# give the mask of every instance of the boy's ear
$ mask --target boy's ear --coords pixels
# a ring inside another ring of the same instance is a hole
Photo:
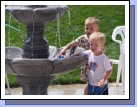
[[[102,48],[104,48],[104,44],[102,44]]]

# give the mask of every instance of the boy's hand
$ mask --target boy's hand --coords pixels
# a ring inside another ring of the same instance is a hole
[[[103,78],[98,84],[99,87],[103,87],[105,82]]]
[[[66,55],[66,52],[63,48],[60,53],[62,55]]]

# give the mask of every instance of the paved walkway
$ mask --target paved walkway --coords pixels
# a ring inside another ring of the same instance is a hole
[[[73,84],[71,85],[50,85],[48,88],[48,94],[51,95],[83,95],[83,91],[85,86],[85,84]],[[122,91],[122,87],[120,86],[116,86],[115,83],[109,83],[109,95],[125,95],[125,92]],[[22,95],[22,88],[20,87],[18,88],[11,88],[11,91],[12,95]],[[8,94],[8,89],[5,89],[5,94]]]

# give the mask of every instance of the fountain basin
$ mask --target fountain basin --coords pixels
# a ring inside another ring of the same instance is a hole
[[[87,60],[85,56],[76,56],[70,57],[68,56],[63,59],[58,59],[58,55],[56,53],[55,49],[56,50],[54,46],[50,46],[50,53],[55,54],[57,55],[54,58],[52,56],[52,59],[40,58],[31,58],[33,59],[27,58],[22,58],[22,56],[21,55],[23,50],[17,47],[6,47],[5,52],[6,50],[6,56],[5,60],[6,64],[5,67],[6,73],[13,74],[13,75],[17,75],[33,77],[39,77],[50,76],[55,76],[55,75],[67,73],[76,69],[82,66],[86,63]],[[76,52],[81,51],[79,47],[78,49],[77,47]],[[70,50],[66,51],[69,52],[69,51]]]
[[[40,58],[22,58],[22,52],[23,50],[17,47],[13,47],[6,47],[5,50],[5,71],[7,74],[11,74],[14,75],[23,89],[23,95],[47,95],[47,88],[56,75],[63,74],[71,72],[80,67],[86,64],[87,60],[88,59],[84,56],[76,56],[70,57],[68,56],[63,59],[58,59],[58,54],[60,53],[61,49],[57,49],[53,46],[49,46],[50,48],[49,52],[53,54],[52,59]],[[84,51],[82,49],[78,48],[77,47],[76,52]],[[55,50],[59,50],[60,51],[55,51]],[[69,52],[69,51],[70,50],[66,51]]]
[[[6,73],[14,74],[24,76],[36,77],[40,77],[52,75],[55,75],[67,73],[81,67],[82,66],[86,63],[86,59],[83,55],[82,57],[80,56],[74,56],[76,57],[72,57],[61,59],[57,59],[51,60],[43,58],[44,59],[36,59],[20,58],[15,58],[12,60],[8,60],[10,59],[6,58]]]

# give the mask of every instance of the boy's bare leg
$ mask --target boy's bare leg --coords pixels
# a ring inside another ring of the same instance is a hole
[[[88,95],[88,81],[84,90],[84,95]]]

